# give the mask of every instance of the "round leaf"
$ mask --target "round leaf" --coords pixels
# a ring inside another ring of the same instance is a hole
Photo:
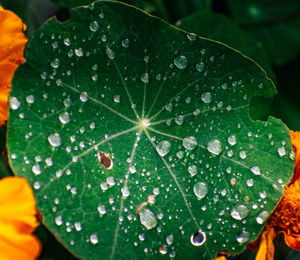
[[[11,166],[16,175],[26,177],[34,189],[38,207],[43,217],[43,222],[70,251],[83,259],[140,259],[144,257],[177,257],[181,259],[197,258],[204,259],[213,258],[218,251],[225,248],[231,253],[241,252],[247,242],[255,239],[261,230],[266,219],[278,202],[284,190],[281,186],[288,183],[293,171],[293,162],[290,158],[291,147],[288,129],[278,120],[271,118],[266,122],[253,121],[249,118],[248,109],[251,97],[255,95],[273,95],[275,89],[271,82],[255,63],[234,50],[213,41],[186,33],[135,8],[115,2],[101,1],[95,4],[93,9],[86,7],[74,9],[68,22],[60,23],[52,19],[42,26],[29,42],[25,51],[26,62],[20,66],[14,77],[10,99],[10,117],[8,127],[8,147]]]

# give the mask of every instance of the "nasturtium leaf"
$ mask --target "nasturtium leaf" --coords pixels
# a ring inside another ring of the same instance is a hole
[[[240,253],[245,247],[245,243],[256,238],[263,227],[266,219],[280,199],[284,190],[282,186],[289,182],[293,169],[292,151],[288,129],[279,120],[272,118],[265,122],[251,120],[248,114],[249,101],[253,95],[273,95],[275,91],[273,84],[256,64],[238,52],[221,44],[180,30],[135,8],[117,2],[101,1],[94,4],[94,8],[83,7],[72,10],[70,20],[64,24],[51,19],[39,29],[29,42],[25,52],[26,62],[20,66],[14,77],[10,99],[10,117],[8,127],[8,147],[11,166],[16,175],[26,177],[34,189],[38,208],[42,214],[44,223],[73,254],[84,259],[140,259],[144,257],[168,257],[208,259],[213,258],[218,251],[225,248],[231,253]]]
[[[246,31],[262,42],[269,55],[271,63],[277,65],[281,65],[295,58],[300,52],[300,33],[299,29],[300,25],[300,0],[294,0],[283,1],[279,0],[267,0],[263,1],[259,0],[248,0],[244,1],[226,0],[227,3],[234,20]]]

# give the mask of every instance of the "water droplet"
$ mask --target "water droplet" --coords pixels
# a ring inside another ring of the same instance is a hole
[[[284,146],[281,147],[277,149],[279,150],[277,150],[280,157],[282,157],[286,155],[286,151]]]
[[[250,211],[245,205],[241,204],[238,205],[234,207],[233,208],[230,214],[231,214],[232,218],[236,219],[237,220],[241,220],[247,217]]]
[[[18,99],[18,98],[11,96],[10,97],[10,107],[11,109],[16,110],[20,107],[21,103]]]
[[[87,92],[82,92],[80,95],[80,100],[83,102],[87,102],[88,98],[88,96]]]
[[[99,242],[98,238],[96,234],[92,234],[90,237],[90,242],[93,244],[97,244]]]
[[[148,84],[149,82],[149,73],[143,73],[140,78],[140,79],[143,83]]]
[[[261,171],[259,167],[258,166],[254,166],[249,170],[252,170],[250,171],[256,175],[261,175]]]
[[[59,216],[55,218],[55,222],[57,226],[61,226],[63,223],[63,221],[62,216]]]
[[[246,243],[248,242],[250,237],[250,233],[246,232],[247,231],[243,231],[241,232],[236,236],[236,240],[240,243]]]
[[[56,58],[50,62],[51,67],[56,68],[58,68],[60,65],[60,60],[57,58]]]
[[[137,173],[135,172],[137,171],[135,166],[133,165],[132,164],[129,168],[129,172],[133,174],[133,173]]]
[[[111,186],[114,186],[115,185],[115,181],[114,177],[110,177],[112,176],[106,178],[106,180],[107,184]]]
[[[248,187],[252,187],[254,184],[254,180],[252,179],[248,179],[246,182]]]
[[[113,102],[120,103],[120,95],[115,95],[113,99],[115,101]]]
[[[51,146],[55,147],[59,147],[61,145],[62,141],[61,140],[61,136],[57,133],[55,133],[48,136],[48,142],[49,142]]]
[[[98,21],[92,21],[89,25],[90,30],[93,32],[94,32],[98,31],[99,27],[98,23],[96,22]]]
[[[191,238],[190,236],[190,241],[193,246],[202,246],[206,241],[206,236],[205,232],[204,232],[200,230],[199,230],[192,234]]]
[[[37,175],[41,174],[42,170],[41,171],[40,165],[33,165],[32,170],[32,172],[36,175]]]
[[[64,112],[59,115],[59,119],[62,124],[66,124],[70,122],[70,114],[68,112]]]
[[[33,188],[37,190],[40,189],[41,185],[40,182],[36,181],[35,183],[34,181]]]
[[[205,103],[207,104],[211,102],[212,100],[212,96],[210,92],[206,92],[201,95],[201,100]]]
[[[83,52],[82,48],[77,48],[79,49],[75,49],[75,55],[79,57],[82,57],[83,56]]]
[[[184,122],[184,116],[180,115],[180,116],[175,117],[175,123],[178,125],[182,125]]]
[[[66,107],[70,107],[72,103],[71,99],[69,98],[65,98],[67,99],[64,99],[63,103]]]
[[[106,214],[106,207],[103,205],[99,205],[97,209],[98,211],[101,215]]]
[[[196,138],[193,136],[189,136],[191,137],[185,137],[183,140],[183,146],[188,150],[194,150],[197,146],[198,144]]]
[[[123,197],[128,197],[130,195],[130,191],[128,187],[126,186],[121,188],[121,192]]]
[[[174,65],[179,69],[185,69],[187,67],[188,63],[188,61],[186,57],[181,55],[179,56],[177,56],[174,60]]]
[[[164,255],[167,253],[167,247],[165,245],[161,245],[159,248],[159,252]]]
[[[194,185],[193,189],[194,193],[197,197],[197,198],[201,199],[205,197],[207,195],[208,191],[208,187],[206,183],[204,182],[198,182]]]
[[[82,229],[82,227],[81,222],[75,222],[74,225],[76,231],[81,231]]]
[[[203,72],[204,70],[204,66],[205,66],[203,62],[198,63],[200,64],[196,64],[196,68],[198,72]]]
[[[221,143],[219,140],[215,139],[216,140],[209,141],[207,145],[207,147],[208,151],[216,155],[218,155],[222,152],[222,148]]]
[[[245,151],[241,151],[240,150],[239,155],[241,159],[246,159],[247,155]]]
[[[171,245],[174,241],[174,237],[171,233],[168,237],[167,235],[166,241],[168,245]]]
[[[122,40],[122,41],[121,45],[122,43],[122,47],[127,48],[131,47],[130,46],[130,40],[129,39],[126,39]]]
[[[188,167],[188,172],[192,175],[190,176],[194,176],[197,175],[198,171],[197,167],[194,165],[192,165]]]
[[[26,98],[27,103],[32,104],[35,102],[35,99],[33,95],[28,95]]]
[[[256,221],[258,224],[262,224],[266,221],[270,214],[270,213],[266,211],[262,211],[262,213],[261,211],[257,217],[256,216]]]
[[[106,49],[106,53],[109,59],[111,59],[111,60],[115,58],[115,55],[112,49],[110,49],[107,45]]]
[[[237,142],[236,137],[235,135],[231,135],[233,136],[229,136],[227,140],[228,140],[228,143],[232,146],[236,145]]]
[[[155,216],[153,212],[150,210],[146,208],[142,208],[139,213],[140,219],[141,224],[147,228],[148,230],[153,228],[157,225],[157,221]]]
[[[156,151],[157,151],[159,155],[163,157],[170,152],[171,148],[171,143],[168,141],[160,141],[156,147]]]

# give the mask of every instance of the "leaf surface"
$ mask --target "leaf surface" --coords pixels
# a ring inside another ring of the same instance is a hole
[[[197,258],[204,259],[213,258],[218,251],[225,248],[231,253],[241,252],[245,247],[245,243],[256,238],[262,228],[267,216],[271,213],[284,191],[282,186],[288,183],[292,174],[294,162],[290,159],[291,147],[288,129],[277,119],[271,118],[266,122],[252,121],[247,113],[251,96],[258,95],[272,96],[275,90],[273,84],[256,64],[232,49],[213,41],[184,32],[135,8],[115,2],[101,1],[95,4],[93,9],[83,7],[72,10],[70,21],[62,24],[53,19],[44,24],[28,43],[25,54],[26,62],[20,66],[14,77],[10,99],[10,116],[8,128],[8,147],[11,166],[16,175],[26,177],[34,189],[38,207],[43,217],[43,222],[72,253],[84,259],[130,259],[174,257],[181,259]]]

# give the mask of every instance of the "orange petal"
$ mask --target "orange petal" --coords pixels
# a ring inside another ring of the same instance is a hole
[[[0,5],[0,126],[4,124],[8,117],[8,95],[10,91],[10,87],[12,78],[16,69],[24,60],[23,53],[26,42],[27,44],[27,39],[23,32],[26,27],[22,22],[20,18],[12,12],[8,10],[4,10]]]
[[[19,231],[24,231],[31,232],[39,225],[36,216],[35,201],[33,193],[26,179],[17,177],[7,177],[0,180],[0,222],[4,224],[13,224],[15,228]]]
[[[285,241],[287,245],[291,248],[295,250],[300,251],[300,235],[289,235],[285,233],[284,232]]]
[[[295,132],[291,130],[290,133],[293,149],[295,153],[295,163],[296,163],[293,177],[290,183],[291,184],[295,182],[296,180],[300,178],[300,132]]]
[[[276,236],[277,235],[274,230],[273,228],[269,229],[266,229],[261,235],[261,240],[258,252],[257,253],[255,260],[273,260],[274,258],[274,249],[273,240]]]
[[[27,260],[31,260],[35,259],[39,256],[41,249],[40,243],[37,238],[29,234],[23,233],[18,232],[13,225],[6,225],[0,222],[0,259],[5,260],[14,260],[18,259]]]

